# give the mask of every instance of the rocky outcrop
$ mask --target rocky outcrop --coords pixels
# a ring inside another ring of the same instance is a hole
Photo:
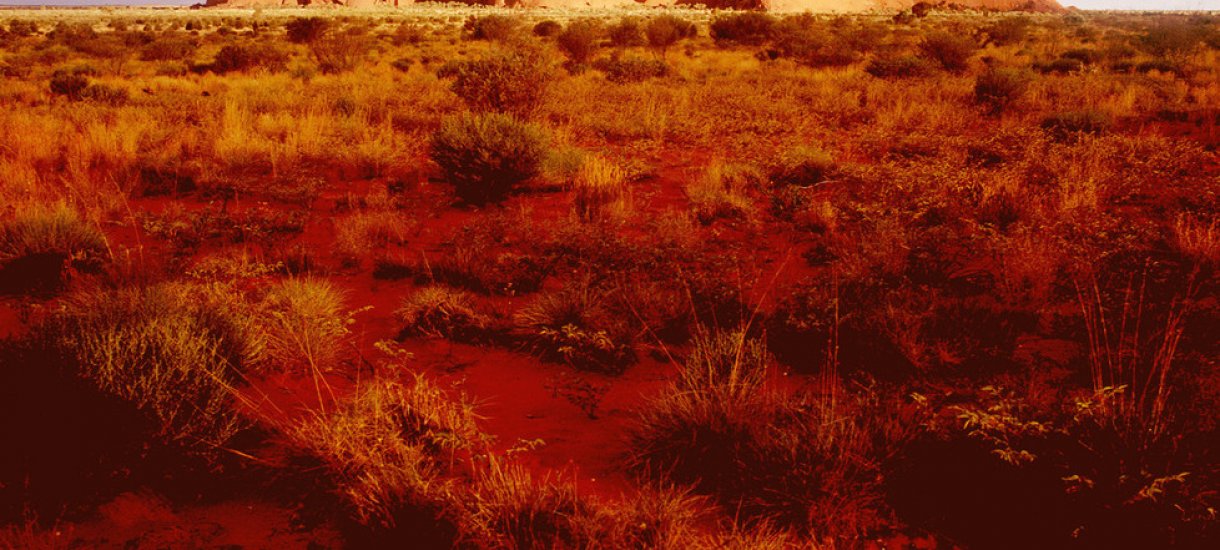
[[[909,9],[916,4],[921,3],[944,9],[975,9],[1001,11],[1059,12],[1064,10],[1055,0],[954,0],[950,1],[902,0],[757,0],[770,11],[791,12],[811,11],[816,12],[861,12],[873,10],[895,11]],[[390,7],[411,4],[414,0],[207,0],[206,6],[238,8],[315,6]],[[476,0],[468,3],[493,3],[497,5],[516,5],[527,7],[579,8],[584,7],[601,8],[632,5],[665,6],[683,0],[485,0]],[[706,0],[706,4],[713,5],[717,0]],[[701,3],[694,0],[688,3]]]

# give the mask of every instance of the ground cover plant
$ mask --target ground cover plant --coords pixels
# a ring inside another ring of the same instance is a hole
[[[900,12],[787,14],[739,1],[720,7],[546,9],[456,5],[360,9],[140,9],[0,10],[0,449],[0,547],[567,548],[1209,548],[1220,546],[1220,301],[1220,18],[1204,13],[988,12],[926,2]]]

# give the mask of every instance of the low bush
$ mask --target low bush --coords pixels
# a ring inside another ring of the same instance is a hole
[[[540,128],[505,115],[488,114],[484,115],[450,117],[444,120],[432,140],[432,158],[440,167],[460,198],[474,204],[500,201],[522,183],[538,174],[546,152],[546,137]]]
[[[586,64],[596,51],[602,32],[602,28],[600,22],[594,19],[579,19],[569,23],[557,37],[557,43],[562,52],[566,55],[573,66],[578,66]]]
[[[727,15],[721,15],[714,18],[710,25],[710,35],[718,45],[736,45],[759,46],[766,42],[771,38],[777,22],[773,16],[759,12],[747,12]]]
[[[563,30],[563,26],[558,22],[551,20],[545,20],[536,24],[533,28],[533,32],[535,36],[544,37],[551,37],[556,36]]]
[[[975,79],[974,96],[976,102],[989,108],[990,112],[997,113],[1002,111],[1023,96],[1032,80],[1028,73],[1018,69],[1004,68],[992,68]]]
[[[217,54],[213,62],[204,68],[219,74],[232,72],[258,70],[277,71],[283,70],[287,63],[289,56],[285,51],[271,46],[263,45],[227,44]]]
[[[608,30],[608,34],[610,41],[613,46],[621,48],[642,46],[645,44],[644,27],[643,21],[637,17],[623,17],[615,24],[610,26]]]
[[[436,337],[443,337],[460,340],[467,340],[479,337],[488,327],[490,320],[484,315],[477,311],[472,297],[466,292],[436,285],[431,285],[412,292],[403,302],[396,314],[404,324],[404,333]]]
[[[101,391],[126,401],[155,420],[160,438],[206,452],[218,451],[247,424],[238,412],[238,397],[234,387],[240,383],[242,371],[259,362],[263,356],[264,342],[250,314],[239,309],[240,299],[222,287],[164,284],[144,288],[86,292],[66,297],[60,314],[54,319],[50,329],[53,341],[66,353],[80,376],[94,383]]]
[[[1101,134],[1109,130],[1112,125],[1112,118],[1106,113],[1094,110],[1084,110],[1082,111],[1069,111],[1052,114],[1043,119],[1040,126],[1053,137],[1060,140],[1075,137],[1086,134]]]
[[[502,15],[488,15],[470,19],[466,22],[465,27],[471,38],[477,40],[506,41],[517,33],[520,27],[520,22],[518,18]]]
[[[514,320],[538,353],[546,359],[563,362],[577,368],[619,374],[635,359],[628,328],[609,315],[606,305],[606,294],[586,281],[572,284],[560,291],[542,294],[515,315]]]
[[[300,44],[311,44],[320,40],[331,30],[331,23],[329,19],[321,17],[304,17],[292,19],[285,25],[286,33],[286,37],[289,42]]]
[[[922,55],[934,61],[946,70],[955,73],[963,72],[968,67],[968,62],[975,52],[978,46],[972,38],[943,31],[931,33],[925,37],[919,46]]]
[[[755,206],[749,194],[750,190],[758,186],[761,176],[757,171],[749,167],[716,163],[708,167],[703,176],[686,186],[685,190],[694,210],[696,218],[705,225],[721,218],[747,220],[751,219],[755,210]]]
[[[617,83],[641,82],[651,78],[663,77],[669,74],[670,69],[667,63],[658,59],[647,59],[636,57],[625,57],[599,60],[594,66],[606,74],[607,80]]]
[[[928,61],[922,58],[910,55],[888,56],[874,58],[865,68],[866,72],[876,77],[889,79],[922,77],[930,75],[933,71],[933,65]]]
[[[64,284],[66,270],[70,268],[88,271],[98,268],[110,252],[102,232],[78,214],[74,208],[62,203],[49,205],[38,205],[23,207],[10,218],[0,223],[0,293],[43,293],[56,291]]]
[[[597,156],[586,156],[573,179],[573,205],[578,217],[586,221],[594,221],[602,219],[620,217],[626,214],[630,203],[630,192],[624,170],[616,164]]]
[[[658,52],[664,57],[669,48],[684,38],[694,37],[697,32],[697,28],[693,23],[673,15],[664,15],[650,18],[646,24],[644,30],[649,47]]]
[[[550,70],[543,59],[528,53],[517,52],[471,61],[449,62],[438,71],[439,76],[453,78],[451,89],[469,105],[476,110],[505,112],[524,116],[533,113],[542,102],[550,82]]]

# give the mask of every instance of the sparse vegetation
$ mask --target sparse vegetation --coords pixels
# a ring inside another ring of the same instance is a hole
[[[421,4],[370,9],[4,9],[0,15],[0,418],[0,547],[823,548],[1218,548],[1220,356],[1218,135],[1220,19],[1205,14],[1093,12],[1007,14],[923,1],[891,14],[771,13],[755,0],[696,6],[569,9]]]

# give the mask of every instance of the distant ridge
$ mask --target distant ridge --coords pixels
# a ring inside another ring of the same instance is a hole
[[[1004,11],[1061,12],[1065,9],[1055,0],[962,0],[929,2],[916,0],[759,0],[761,4],[771,11],[792,12],[808,11],[819,12],[861,12],[877,10],[907,10],[918,3],[946,9],[966,9]],[[206,0],[207,7],[284,7],[307,6],[341,6],[358,7],[399,6],[413,4],[413,0]],[[634,5],[659,6],[673,5],[676,0],[487,0],[501,6],[572,8],[601,8]],[[707,0],[708,5],[714,4],[716,0]],[[700,3],[696,0],[688,3]]]

